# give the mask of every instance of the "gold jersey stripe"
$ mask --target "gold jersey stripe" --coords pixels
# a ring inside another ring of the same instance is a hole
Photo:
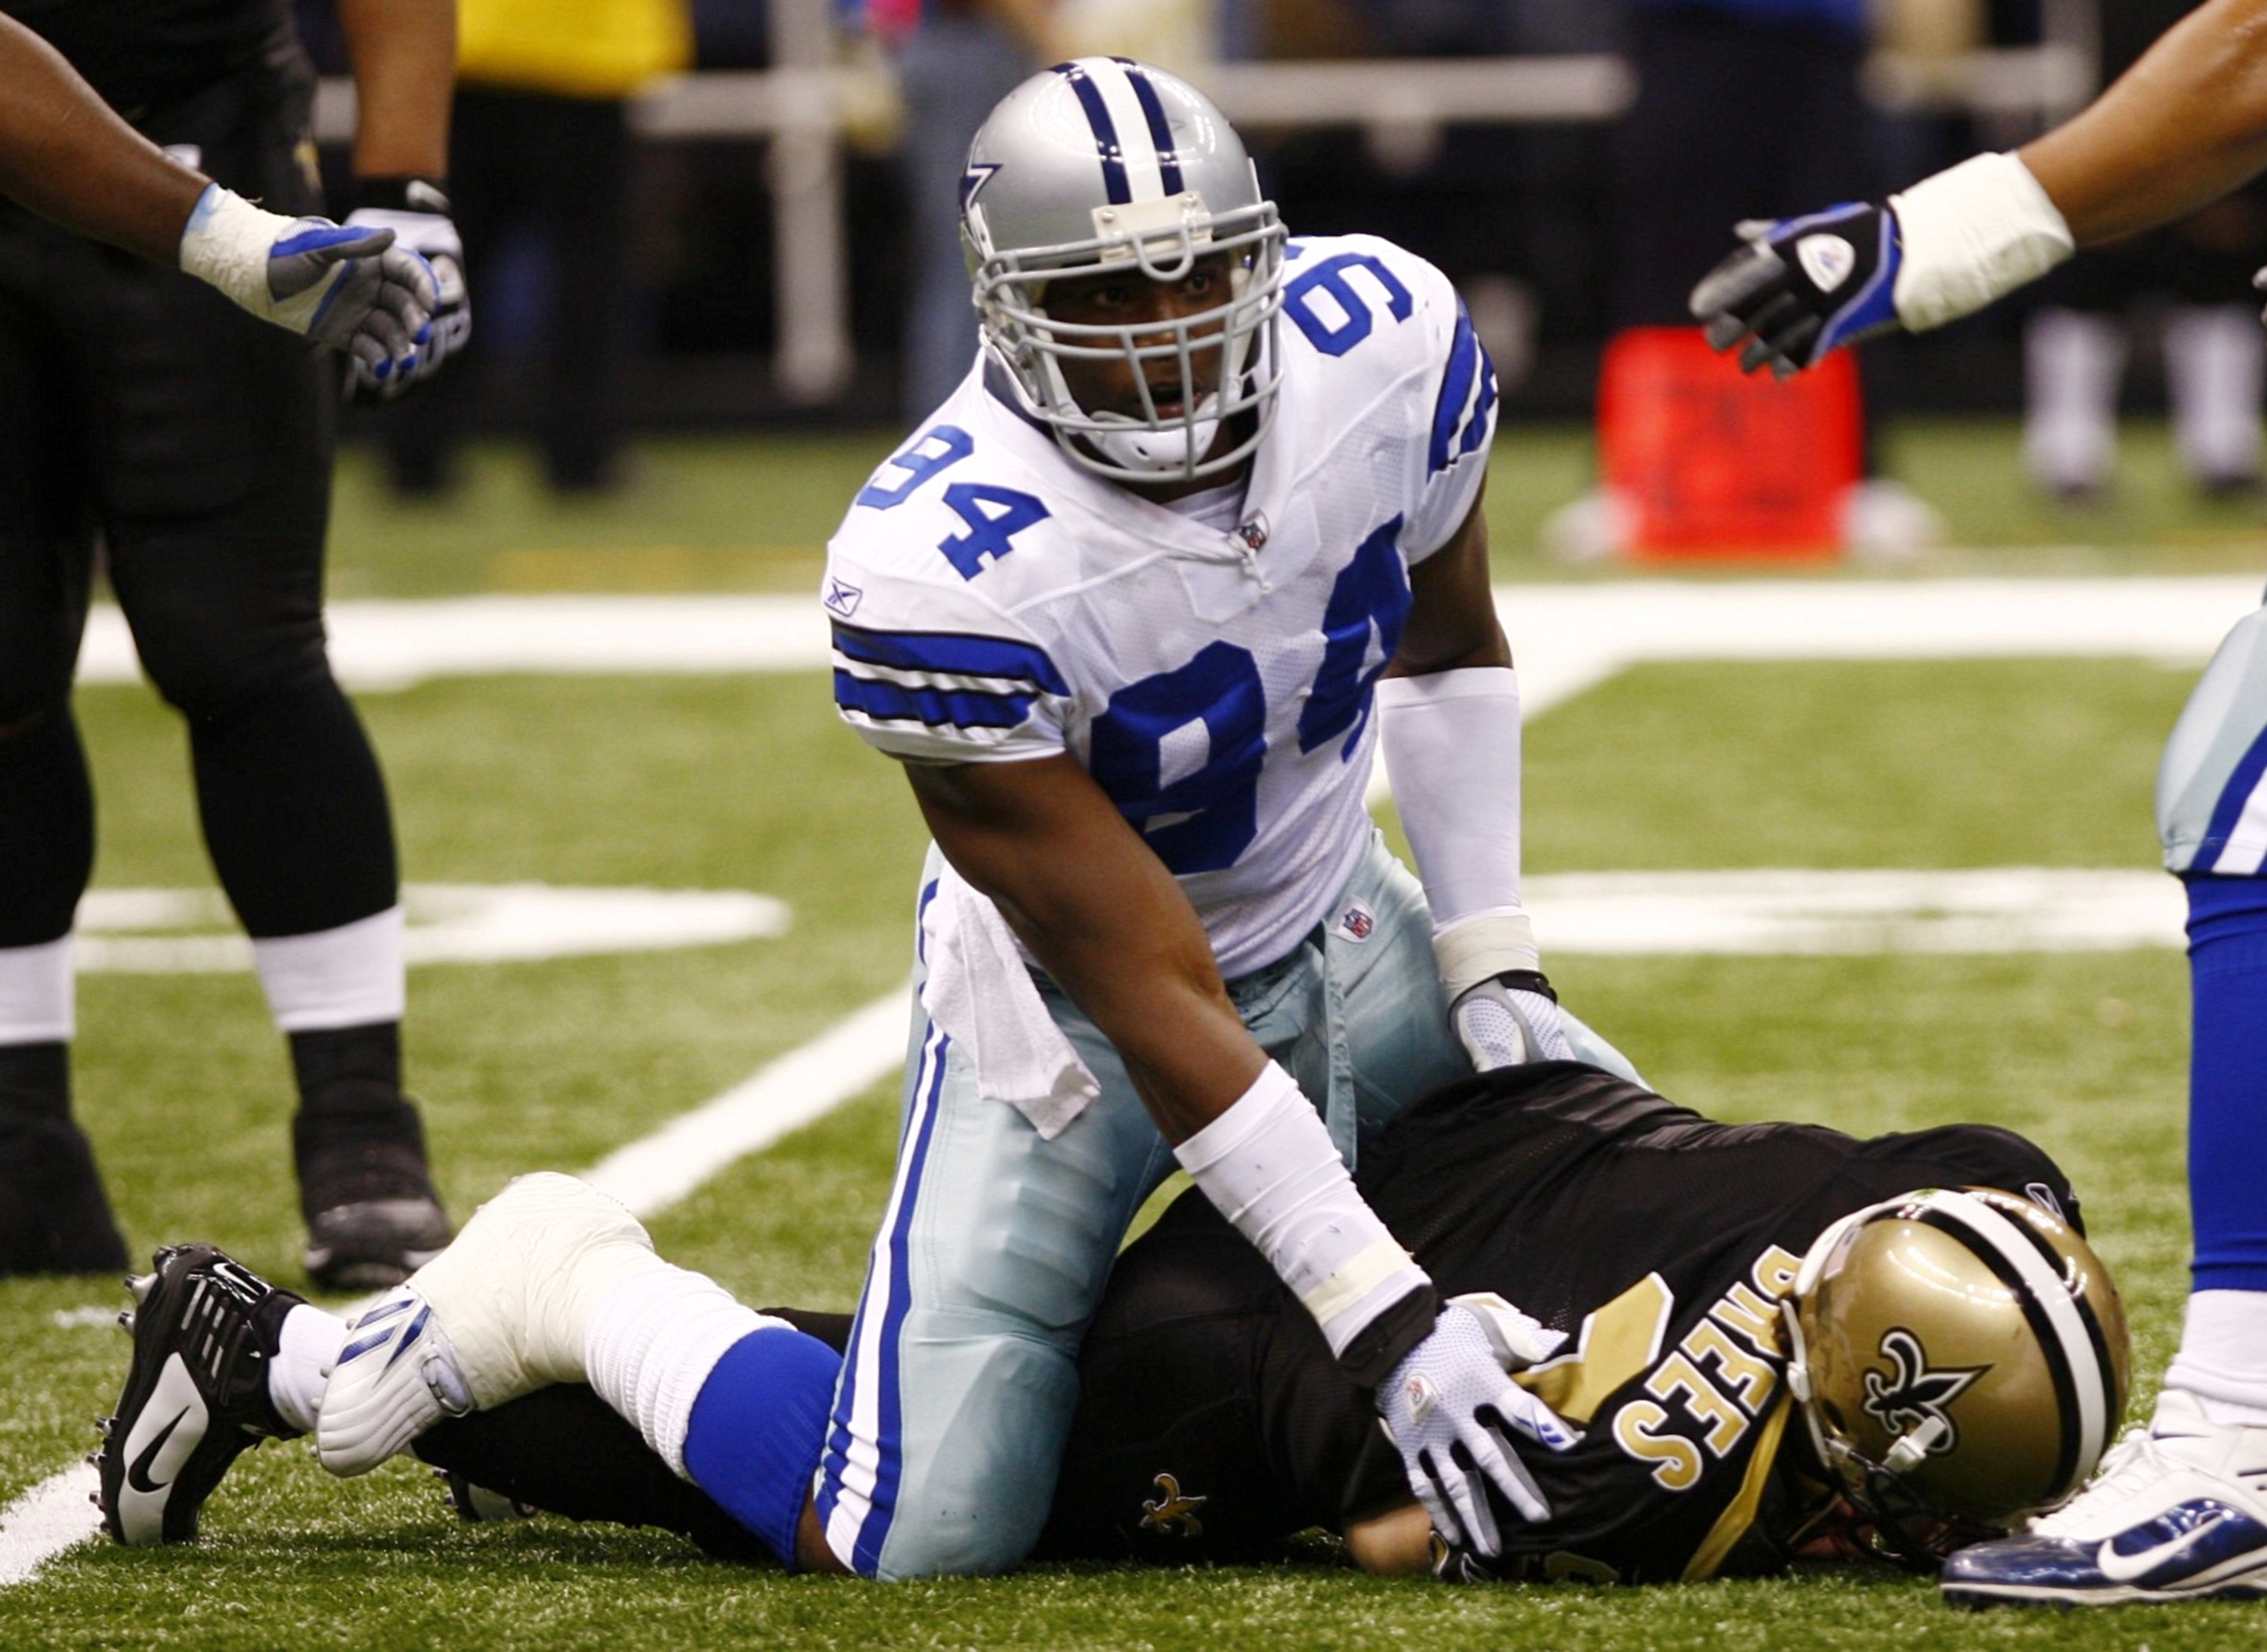
[[[1722,1511],[1684,1570],[1682,1582],[1705,1581],[1711,1578],[1753,1524],[1775,1462],[1777,1450],[1790,1412],[1792,1398],[1784,1391],[1759,1430],[1742,1481],[1732,1501]]]

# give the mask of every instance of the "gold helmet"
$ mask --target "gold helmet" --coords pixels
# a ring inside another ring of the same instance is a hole
[[[1818,1460],[1892,1557],[1929,1565],[1954,1546],[1999,1532],[2015,1515],[2062,1502],[2087,1478],[2120,1422],[2128,1392],[2129,1345],[2122,1303],[2102,1262],[2068,1222],[2022,1197],[1982,1189],[1918,1191],[1855,1212],[1825,1230],[1805,1256],[1792,1294],[1781,1305],[1791,1351],[1789,1384],[1805,1417]]]

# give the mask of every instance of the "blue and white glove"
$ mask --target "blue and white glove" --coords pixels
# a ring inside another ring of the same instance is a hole
[[[410,365],[416,358],[437,300],[432,275],[423,260],[394,246],[393,234],[379,229],[344,229],[326,217],[283,217],[215,184],[207,184],[181,232],[181,269],[215,287],[257,318],[351,355],[356,362]]]
[[[1897,215],[1889,206],[1846,202],[1802,217],[1780,221],[1750,220],[1735,226],[1745,246],[1721,261],[1695,287],[1688,305],[1715,349],[1725,350],[1745,339],[1739,366],[1749,372],[1767,363],[1781,379],[1813,364],[1833,349],[1898,327],[1895,292],[1902,251]]]
[[[1546,1406],[1511,1381],[1507,1372],[1545,1358],[1562,1339],[1495,1296],[1455,1297],[1444,1305],[1432,1333],[1406,1356],[1376,1392],[1376,1404],[1385,1428],[1402,1456],[1412,1489],[1446,1541],[1489,1557],[1500,1553],[1501,1538],[1486,1490],[1492,1484],[1522,1519],[1537,1523],[1550,1518],[1549,1504],[1513,1446],[1514,1435],[1553,1451],[1569,1450],[1581,1436]]]
[[[1476,1071],[1484,1072],[1531,1061],[1574,1059],[1556,995],[1545,976],[1536,970],[1503,971],[1461,992],[1449,1008],[1450,1025],[1471,1058]]]
[[[430,335],[415,362],[405,371],[397,371],[385,363],[356,363],[356,385],[388,400],[429,378],[469,341],[472,325],[461,241],[451,215],[451,202],[439,185],[424,178],[363,180],[357,188],[357,204],[345,221],[348,227],[393,231],[396,245],[428,262],[438,292],[432,312]]]
[[[414,371],[428,334],[437,289],[426,261],[397,246],[392,231],[372,227],[348,228],[318,217],[293,218],[266,211],[215,183],[202,194],[183,231],[179,265],[258,318],[352,356],[358,372],[383,371],[387,376]]]

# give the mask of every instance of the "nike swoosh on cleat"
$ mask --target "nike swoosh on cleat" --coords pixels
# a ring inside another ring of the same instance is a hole
[[[130,1463],[126,1477],[127,1486],[134,1491],[144,1494],[153,1494],[163,1490],[172,1481],[152,1481],[148,1476],[148,1471],[174,1431],[187,1416],[191,1407],[186,1405]]]
[[[2095,1553],[2095,1565],[2104,1577],[2117,1582],[2131,1582],[2183,1554],[2233,1516],[2229,1509],[2215,1509],[2197,1525],[2165,1541],[2131,1554],[2120,1553],[2114,1546],[2114,1539],[2105,1540]]]

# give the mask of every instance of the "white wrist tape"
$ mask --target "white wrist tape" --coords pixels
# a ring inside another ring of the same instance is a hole
[[[208,283],[251,313],[304,334],[322,293],[320,283],[307,295],[279,305],[268,284],[270,251],[296,220],[261,209],[215,183],[202,194],[183,231],[179,252],[181,270]]]
[[[1910,332],[1926,331],[1980,310],[1999,297],[2043,275],[2073,253],[2074,241],[2060,210],[2015,154],[1987,152],[1934,175],[1889,199],[1897,221],[1903,254],[1892,292],[1899,320]]]
[[[1540,958],[1530,918],[1523,910],[1512,909],[1470,917],[1446,929],[1436,929],[1433,942],[1445,995],[1450,1005],[1472,986],[1508,971],[1540,971]]]
[[[1429,1280],[1361,1198],[1312,1105],[1285,1070],[1271,1061],[1244,1094],[1223,1113],[1175,1149],[1176,1157],[1207,1196],[1266,1259],[1314,1318],[1337,1356],[1383,1311]]]
[[[1379,681],[1376,698],[1389,780],[1438,932],[1476,915],[1520,907],[1521,723],[1517,674],[1509,667],[1478,667]]]

